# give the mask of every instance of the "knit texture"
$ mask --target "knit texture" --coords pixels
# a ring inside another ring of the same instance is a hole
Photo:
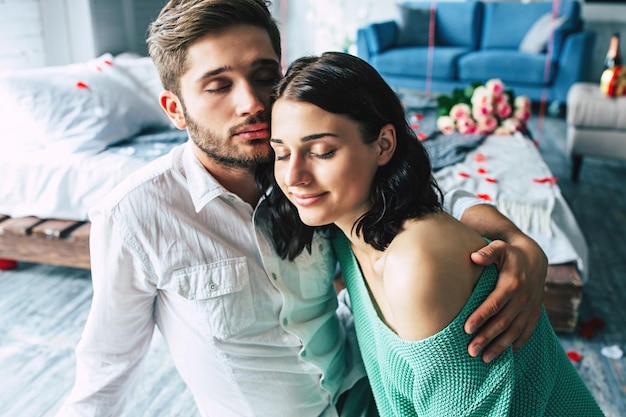
[[[567,357],[552,329],[544,310],[530,340],[514,354],[511,347],[489,364],[468,355],[467,349],[471,336],[464,333],[463,326],[466,319],[494,288],[497,278],[496,268],[492,266],[486,268],[462,311],[444,330],[422,341],[404,341],[387,327],[378,315],[348,241],[341,234],[333,241],[350,297],[360,349],[377,405],[381,417],[394,416],[481,416],[506,416],[603,417],[602,412]]]

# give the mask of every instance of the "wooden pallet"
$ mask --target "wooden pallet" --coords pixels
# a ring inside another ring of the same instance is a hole
[[[79,221],[48,219],[42,219],[34,217],[13,218],[0,214],[0,258],[20,261],[90,269],[89,244],[90,222]]]
[[[557,265],[549,265],[544,290],[544,303],[547,314],[553,327],[556,332],[569,333],[574,331],[577,324],[579,307],[582,300],[582,292],[583,282],[577,269],[575,263],[569,263]]]
[[[0,214],[0,258],[21,261],[90,269],[89,242],[90,222],[47,219],[41,219],[34,217],[12,218]],[[558,332],[571,332],[575,329],[578,318],[578,310],[582,297],[582,281],[575,265],[576,264],[549,265],[545,287],[544,304],[553,328]]]

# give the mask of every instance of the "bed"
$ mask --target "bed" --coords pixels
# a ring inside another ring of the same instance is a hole
[[[156,103],[161,87],[156,72],[149,58],[123,55],[115,57],[106,55],[83,64],[0,75],[0,92],[4,97],[13,96],[14,107],[0,109],[0,120],[3,126],[17,126],[1,137],[4,149],[0,154],[0,258],[4,259],[85,268],[89,268],[89,233],[88,210],[114,186],[133,172],[187,139],[186,132],[175,130]],[[575,327],[582,290],[587,270],[587,247],[583,236],[551,173],[531,141],[521,135],[504,138],[492,135],[451,163],[437,170],[435,174],[442,189],[463,188],[492,202],[538,242],[547,253],[550,264],[545,295],[546,308],[556,331],[570,332]],[[498,181],[484,181],[488,177]]]
[[[0,258],[83,268],[90,267],[88,245],[89,232],[88,211],[104,195],[128,175],[187,139],[186,132],[175,129],[158,105],[158,96],[161,90],[160,81],[150,58],[127,54],[115,56],[106,54],[95,59],[79,64],[0,73],[0,92],[5,99],[0,105],[0,124],[6,128],[0,139],[3,150],[0,154]],[[5,261],[2,265],[12,265]]]
[[[561,331],[572,331],[575,326],[582,295],[582,286],[587,277],[588,249],[583,235],[552,174],[532,141],[519,133],[511,136],[490,135],[476,148],[469,152],[462,161],[436,171],[435,176],[443,189],[462,188],[493,203],[519,227],[536,241],[546,253],[549,263],[549,268],[545,291],[545,305],[554,329]]]

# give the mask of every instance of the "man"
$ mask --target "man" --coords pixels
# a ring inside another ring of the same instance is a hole
[[[118,416],[127,402],[136,372],[149,346],[155,323],[165,338],[179,372],[190,389],[202,416],[336,416],[358,380],[362,386],[365,373],[349,330],[350,316],[345,304],[338,304],[333,285],[336,263],[327,241],[317,236],[311,249],[292,262],[280,260],[271,244],[261,194],[255,184],[255,167],[274,158],[269,145],[269,104],[272,87],[280,77],[280,34],[263,0],[171,0],[150,28],[149,49],[165,88],[159,102],[178,128],[187,129],[191,140],[129,178],[92,211],[91,252],[94,293],[91,311],[77,351],[77,384],[58,416]],[[490,238],[502,239],[475,256],[482,265],[497,261],[506,276],[489,300],[467,321],[468,332],[481,327],[468,350],[475,356],[486,346],[485,360],[510,346],[523,344],[538,317],[546,268],[546,259],[539,247],[488,205],[476,205],[466,209],[461,219]],[[457,218],[474,200],[450,195]]]

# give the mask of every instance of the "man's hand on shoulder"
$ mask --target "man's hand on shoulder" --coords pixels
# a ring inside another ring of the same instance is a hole
[[[514,351],[520,348],[530,337],[540,316],[541,308],[543,302],[544,286],[548,263],[545,254],[534,240],[520,232],[507,242],[496,240],[471,255],[472,261],[479,265],[496,264],[499,272],[499,278],[495,289],[479,307],[470,316],[465,324],[465,332],[474,335],[468,349],[470,356],[478,356],[482,350],[482,357],[485,362],[490,362],[512,344]]]

